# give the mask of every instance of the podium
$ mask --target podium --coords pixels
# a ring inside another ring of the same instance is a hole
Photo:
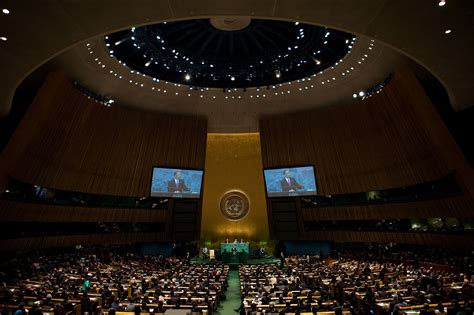
[[[221,255],[223,263],[246,263],[248,259],[249,253],[249,243],[221,243]]]
[[[232,252],[236,252],[238,253],[243,251],[244,252],[248,254],[249,254],[249,243],[247,242],[243,242],[245,243],[221,243],[221,253],[223,253],[226,251],[232,253]]]

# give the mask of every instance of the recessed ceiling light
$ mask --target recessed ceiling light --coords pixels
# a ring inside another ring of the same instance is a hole
[[[0,39],[1,40],[3,41],[7,41],[7,37],[1,36]]]
[[[5,8],[1,10],[3,11],[2,12],[5,14],[9,14],[11,12],[7,9]]]
[[[452,32],[451,29],[447,29],[446,31],[445,29],[445,34],[450,34]]]
[[[442,0],[437,4],[441,7],[444,6],[446,3],[447,2]]]

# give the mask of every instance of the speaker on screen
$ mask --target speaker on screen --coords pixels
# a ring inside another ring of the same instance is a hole
[[[154,167],[152,173],[152,179],[150,193],[150,197],[160,197],[183,198],[200,198],[202,185],[203,174],[203,170],[178,168]]]
[[[267,195],[269,197],[289,197],[317,195],[317,190],[314,166],[310,165],[305,166],[272,168],[264,170],[264,176]]]

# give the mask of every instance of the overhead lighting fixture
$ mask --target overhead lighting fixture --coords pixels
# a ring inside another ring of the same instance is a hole
[[[117,46],[124,42],[125,40],[126,39],[121,39],[123,40],[120,40],[114,43],[115,46]],[[133,40],[133,37],[132,38]]]
[[[5,14],[10,14],[10,11],[8,9],[4,8],[3,10],[2,8],[2,12]]]
[[[364,91],[360,91],[359,94],[360,97],[362,97],[366,94],[365,93]]]
[[[447,34],[449,34],[453,31],[451,29],[447,29],[447,31],[446,29],[444,33]]]
[[[441,7],[444,6],[446,3],[447,2],[442,0],[437,4]]]
[[[222,88],[226,80],[232,82],[227,86],[237,87],[242,91],[243,85],[254,86],[261,81],[263,86],[272,86],[290,78],[298,79],[297,76],[304,75],[300,69],[306,66],[318,69],[324,59],[326,66],[338,60],[319,55],[318,46],[308,48],[299,42],[294,42],[288,45],[283,45],[282,49],[286,49],[290,51],[281,51],[270,59],[253,60],[237,71],[228,65],[212,64],[212,59],[206,59],[204,55],[190,63],[190,58],[179,52],[179,58],[175,57],[182,48],[165,46],[159,43],[166,35],[166,28],[163,28],[163,34],[155,32],[154,34],[150,33],[150,42],[154,43],[156,50],[161,51],[165,48],[159,62],[155,61],[151,62],[151,58],[153,50],[145,45],[142,38],[132,29],[128,36],[121,34],[111,34],[105,43],[109,46],[109,53],[112,54],[111,47],[115,49],[113,58],[133,65],[128,68],[133,70],[135,62],[137,67],[152,67],[154,72],[149,76],[158,75],[167,69],[176,73],[169,84],[183,83],[188,86],[195,85]],[[122,57],[120,53],[125,46],[126,41],[143,49],[139,55],[141,60],[119,60]],[[293,21],[296,27],[290,27],[292,32],[287,35],[294,35],[300,37],[304,34],[307,38],[306,29],[311,27],[301,22]],[[347,53],[347,44],[352,45],[353,35],[348,38],[346,33],[343,37],[333,39],[341,41],[341,52]],[[314,55],[313,62],[305,57],[292,55],[299,49],[306,49],[309,54]],[[334,34],[323,28],[326,39]],[[217,72],[204,74],[210,67],[214,71],[217,67]],[[274,63],[266,69],[262,65]],[[230,73],[239,73],[238,77]],[[192,70],[188,74],[185,69]],[[341,59],[338,55],[333,58]],[[316,75],[310,73],[311,78]],[[283,79],[283,70],[286,74]],[[192,73],[197,77],[192,77]]]
[[[7,41],[7,37],[1,36],[0,39],[1,40],[3,41]]]
[[[353,98],[357,98],[357,94],[355,92],[353,95]]]

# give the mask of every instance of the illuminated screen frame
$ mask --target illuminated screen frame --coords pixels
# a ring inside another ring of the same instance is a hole
[[[317,174],[315,166],[312,164],[304,164],[302,165],[288,165],[280,166],[265,168],[263,170],[263,174],[265,189],[266,197],[269,198],[287,198],[304,197],[317,196],[318,194],[319,188],[317,179],[316,174]],[[284,169],[291,169],[300,168],[302,167],[312,167],[313,171],[314,180],[316,189],[313,194],[303,194],[303,195],[296,193],[295,194],[278,192],[274,193],[270,193],[271,195],[270,197],[267,188],[267,179],[265,175],[265,171],[267,170]]]
[[[152,166],[151,173],[149,189],[149,196],[156,198],[163,198],[186,199],[202,199],[202,193],[204,182],[204,173],[205,175],[204,169],[185,167],[163,166]],[[180,194],[164,192],[157,193],[156,192],[154,196],[152,191],[153,181],[153,175],[155,169],[179,170],[184,171],[201,171],[202,173],[201,180],[201,184],[199,194],[200,195],[187,193]]]

